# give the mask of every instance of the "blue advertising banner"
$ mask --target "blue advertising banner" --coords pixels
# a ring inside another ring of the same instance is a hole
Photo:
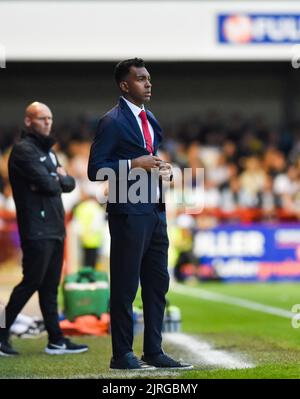
[[[300,14],[222,14],[218,16],[217,26],[218,32],[218,42],[224,44],[295,44],[300,43]]]
[[[229,225],[222,226],[209,230],[200,230],[195,233],[194,242],[194,253],[199,259],[200,264],[199,273],[199,277],[203,279],[216,278],[231,281],[239,281],[243,280],[254,281],[300,280],[300,224],[276,224],[272,225],[254,224],[248,225]]]

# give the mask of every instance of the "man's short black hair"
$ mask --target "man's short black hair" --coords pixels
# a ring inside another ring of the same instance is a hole
[[[141,67],[145,67],[145,63],[143,59],[139,58],[134,58],[132,59],[128,59],[120,62],[115,66],[114,75],[117,84],[119,87],[120,82],[124,80],[129,73],[132,66],[140,68]]]

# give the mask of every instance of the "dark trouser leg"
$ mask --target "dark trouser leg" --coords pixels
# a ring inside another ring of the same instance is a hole
[[[48,333],[50,342],[57,342],[63,335],[59,326],[59,322],[57,300],[57,291],[60,280],[63,260],[64,248],[64,242],[59,240],[51,240],[49,247],[49,251],[51,255],[48,267],[42,283],[38,290],[39,294],[39,302],[45,325],[45,327]]]
[[[31,297],[35,291],[37,291],[43,280],[48,267],[51,255],[51,251],[49,251],[49,240],[27,240],[22,243],[23,258],[22,262],[23,272],[23,279],[14,289],[11,295],[5,310],[6,316],[6,328],[0,330],[0,338],[3,339],[8,337],[9,329],[22,309]]]
[[[149,355],[157,354],[161,352],[162,334],[161,336],[165,306],[166,302],[165,297],[169,287],[168,260],[168,247],[169,243],[167,233],[166,221],[164,212],[157,212],[158,221],[153,232],[150,244],[142,260],[141,273],[142,298],[143,302],[144,318],[144,354]]]
[[[132,351],[133,339],[133,325],[132,304],[135,298],[139,283],[140,269],[144,249],[147,245],[148,237],[153,229],[155,222],[153,215],[109,215],[109,225],[111,237],[110,275],[111,295],[110,308],[113,356],[118,357]]]

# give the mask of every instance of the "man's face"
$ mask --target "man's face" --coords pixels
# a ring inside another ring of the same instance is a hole
[[[122,91],[125,92],[127,98],[137,105],[139,106],[145,103],[150,101],[151,97],[151,87],[152,87],[150,75],[145,67],[136,67],[132,66],[128,75],[125,80],[121,84]]]
[[[51,129],[53,121],[52,113],[51,112],[49,108],[45,106],[39,106],[35,108],[31,114],[25,117],[25,125],[33,130],[38,133],[45,136],[49,136]]]

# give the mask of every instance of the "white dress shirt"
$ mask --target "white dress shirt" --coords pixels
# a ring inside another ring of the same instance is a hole
[[[143,132],[142,125],[142,121],[139,115],[142,110],[145,110],[143,104],[142,108],[141,108],[129,101],[124,97],[122,95],[122,98],[126,103],[129,107],[135,117],[139,127],[140,127],[141,135],[143,139],[144,144],[144,148],[146,148],[146,144]],[[153,145],[154,137],[154,132],[153,128],[148,120],[147,121],[148,125],[152,141],[152,145]],[[128,160],[129,169],[131,169],[131,160]]]

